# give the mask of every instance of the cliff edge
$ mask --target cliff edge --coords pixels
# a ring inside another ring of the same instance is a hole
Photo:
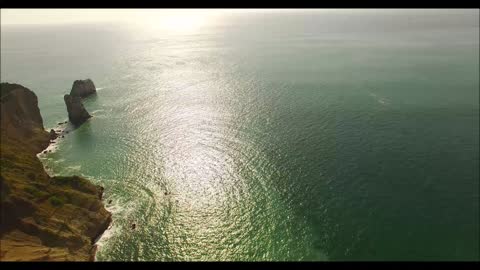
[[[45,131],[39,109],[37,97],[32,91],[18,84],[0,83],[0,90],[1,103],[0,164],[0,261],[81,261],[94,260],[96,248],[95,241],[108,227],[111,222],[111,215],[104,207],[102,201],[103,188],[93,184],[81,177],[50,177],[45,171],[42,164],[36,155],[48,146],[51,138],[49,132]]]

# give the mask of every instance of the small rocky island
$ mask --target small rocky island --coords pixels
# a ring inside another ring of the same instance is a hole
[[[69,121],[76,126],[79,126],[92,117],[86,110],[83,105],[82,99],[96,93],[96,89],[94,83],[91,79],[79,80],[74,81],[70,94],[65,94],[64,99],[67,109]]]
[[[36,155],[47,147],[55,132],[48,133],[44,128],[36,94],[20,84],[0,83],[1,116],[0,169],[1,216],[0,223],[0,261],[81,261],[94,260],[96,249],[95,241],[109,226],[112,220],[111,215],[105,208],[102,201],[103,188],[79,176],[65,177],[48,175],[41,162]],[[73,99],[91,91],[93,83],[74,83]],[[75,105],[70,105],[74,111],[78,109]],[[85,113],[79,115],[85,118]]]
[[[70,95],[83,98],[96,93],[96,88],[92,80],[91,79],[88,79],[84,80],[78,80],[74,81],[70,94]]]

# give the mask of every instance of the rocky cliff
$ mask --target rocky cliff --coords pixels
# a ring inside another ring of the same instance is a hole
[[[34,93],[20,85],[15,84],[1,83],[1,100],[1,118],[0,127],[1,125],[2,140],[4,135],[8,138],[13,138],[23,142],[34,151],[38,152],[47,147],[50,141],[47,132],[44,130],[43,123],[38,106],[38,101],[36,96]]]
[[[51,135],[44,129],[36,95],[28,89],[18,84],[1,83],[0,88],[1,104],[0,179],[0,261],[7,261],[78,261],[93,260],[96,250],[95,241],[108,227],[111,222],[111,215],[104,207],[102,201],[103,188],[92,184],[87,180],[78,176],[68,177],[52,177],[47,174],[36,154],[48,146]]]

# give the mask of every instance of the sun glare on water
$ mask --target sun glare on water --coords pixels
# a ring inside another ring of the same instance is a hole
[[[172,33],[190,33],[198,30],[205,26],[212,21],[212,17],[210,13],[206,12],[180,12],[167,12],[147,14],[143,15],[142,21],[147,24],[147,27]]]
[[[193,30],[197,29],[202,26],[205,25],[205,17],[199,16],[200,15],[195,16],[189,15],[191,16],[185,15],[171,15],[173,16],[168,16],[162,20],[160,22],[160,26],[167,29],[167,30],[178,31],[186,31]]]

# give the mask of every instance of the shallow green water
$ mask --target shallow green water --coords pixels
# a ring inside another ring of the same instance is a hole
[[[73,80],[90,77],[99,89],[98,95],[85,100],[85,106],[95,117],[59,141],[54,152],[42,159],[58,175],[80,174],[105,187],[105,199],[114,201],[108,207],[114,214],[113,226],[101,240],[97,260],[479,260],[479,254],[479,77],[478,12],[466,12],[446,22],[432,11],[416,21],[406,21],[407,16],[358,15],[349,19],[324,17],[316,13],[239,17],[198,33],[171,35],[105,26],[2,27],[2,81],[21,83],[37,93],[46,128],[52,128],[67,118],[62,96],[69,91]],[[138,224],[135,231],[129,230],[132,222]],[[453,24],[461,16],[466,22]]]

